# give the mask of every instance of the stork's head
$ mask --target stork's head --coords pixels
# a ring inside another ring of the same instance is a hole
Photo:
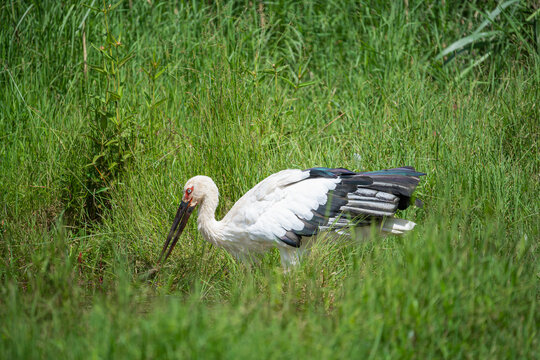
[[[201,203],[208,198],[218,198],[218,191],[217,187],[211,178],[207,176],[199,175],[188,180],[185,185],[183,191],[183,196],[182,201],[190,203],[191,206],[195,206]]]
[[[159,265],[165,253],[166,253],[164,260],[166,260],[172,251],[185,227],[190,216],[196,206],[203,203],[208,198],[217,200],[218,196],[218,189],[212,179],[206,176],[198,175],[188,180],[183,189],[183,194],[181,203],[178,209],[167,239],[164,245],[160,256],[158,262]],[[169,244],[174,235],[174,239],[169,248]]]

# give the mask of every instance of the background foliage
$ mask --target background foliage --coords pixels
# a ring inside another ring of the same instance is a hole
[[[1,358],[104,358],[213,357],[217,358],[307,356],[330,358],[358,357],[533,358],[538,352],[538,304],[539,174],[538,139],[539,132],[540,34],[538,3],[522,1],[259,1],[123,1],[110,5],[99,0],[71,1],[9,1],[0,4],[0,323]],[[420,224],[411,235],[340,243],[322,242],[294,273],[283,275],[276,252],[265,257],[259,266],[247,268],[202,240],[193,220],[168,263],[151,284],[138,280],[154,264],[173,218],[183,183],[194,174],[213,176],[221,191],[219,217],[246,191],[270,173],[286,168],[328,166],[370,171],[409,164],[427,173],[417,192],[427,205],[399,214]]]

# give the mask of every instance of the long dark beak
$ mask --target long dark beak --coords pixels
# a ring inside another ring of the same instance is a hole
[[[165,242],[160,256],[157,263],[159,266],[165,253],[166,254],[163,260],[164,262],[168,258],[176,244],[187,223],[188,220],[196,205],[190,207],[190,203],[182,201],[178,209],[172,226],[166,241]],[[169,246],[170,242],[171,243],[170,248]],[[171,239],[173,239],[172,244]]]

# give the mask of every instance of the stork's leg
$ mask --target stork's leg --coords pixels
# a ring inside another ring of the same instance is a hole
[[[242,263],[245,266],[250,269],[251,269],[252,265],[255,265],[260,263],[260,259],[254,254],[248,253],[234,253],[233,255],[237,261]]]
[[[300,260],[301,260],[305,257],[309,256],[311,252],[311,250],[313,246],[317,241],[317,235],[312,235],[314,236],[306,237],[302,237],[301,245],[300,246],[297,253]]]
[[[402,234],[413,229],[416,225],[414,222],[403,219],[393,218],[386,218],[383,222],[381,228],[382,231],[394,234]]]
[[[297,248],[293,248],[292,247],[288,248],[282,248],[278,249],[280,250],[281,263],[283,267],[285,272],[287,272],[291,270],[291,269],[299,264],[299,252]]]

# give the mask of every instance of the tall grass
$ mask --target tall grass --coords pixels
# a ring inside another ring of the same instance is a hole
[[[532,358],[538,351],[538,245],[540,220],[538,136],[539,130],[538,10],[529,2],[514,2],[491,20],[497,2],[295,2],[122,2],[108,14],[111,33],[133,57],[118,70],[123,92],[121,102],[110,96],[110,108],[119,107],[126,127],[110,136],[124,143],[121,156],[130,154],[121,171],[107,173],[95,159],[102,151],[111,165],[118,153],[105,152],[94,142],[96,98],[108,96],[104,75],[83,65],[100,65],[108,36],[100,15],[88,7],[105,7],[99,0],[83,2],[10,2],[0,5],[0,110],[0,353],[2,358],[84,357],[113,358],[208,357],[222,358],[295,356],[397,358],[457,357]],[[350,242],[321,241],[298,269],[287,275],[281,272],[277,253],[270,253],[251,269],[235,262],[228,254],[203,241],[193,220],[165,267],[150,284],[139,279],[154,264],[180,198],[182,183],[198,173],[213,177],[221,191],[218,217],[222,217],[240,196],[264,177],[283,168],[304,168],[318,165],[370,170],[410,164],[427,173],[418,190],[425,209],[410,209],[399,215],[419,223],[411,235]],[[487,18],[498,37],[490,43],[452,54],[443,50],[482,27]],[[442,55],[455,57],[445,64]]]

